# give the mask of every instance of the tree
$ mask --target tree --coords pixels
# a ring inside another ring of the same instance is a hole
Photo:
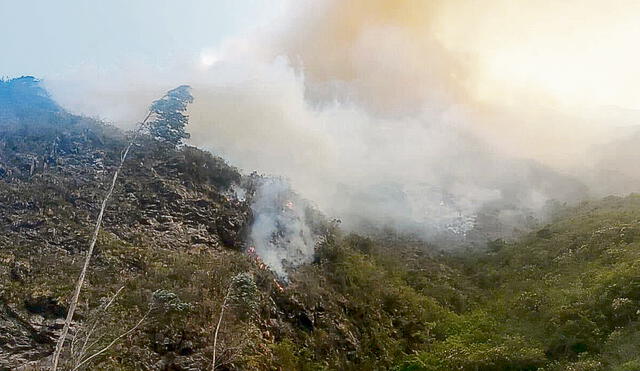
[[[193,97],[190,92],[190,87],[186,85],[182,85],[170,91],[160,99],[153,102],[150,109],[154,116],[153,120],[149,125],[150,134],[157,140],[176,146],[182,144],[183,139],[187,139],[191,136],[185,131],[185,127],[188,122],[188,117],[185,113],[187,109],[187,105],[193,102]]]
[[[215,371],[217,359],[217,343],[219,331],[223,320],[224,312],[230,304],[238,306],[242,309],[244,316],[254,314],[257,310],[257,303],[256,298],[258,294],[258,290],[254,279],[252,275],[248,273],[241,273],[232,277],[225,296],[221,305],[217,323],[214,333],[213,342],[213,353],[212,358],[211,371]]]
[[[154,128],[166,128],[159,132],[166,134],[165,140],[175,145],[179,144],[183,138],[189,137],[184,130],[188,117],[184,114],[187,104],[193,101],[188,86],[183,85],[168,92],[160,99],[152,103],[145,119],[140,123],[126,146],[121,153],[120,160],[111,180],[110,186],[104,196],[85,258],[83,266],[75,286],[63,328],[56,344],[56,348],[52,357],[52,371],[56,371],[58,366],[60,356],[66,340],[88,269],[102,224],[103,217],[108,203],[114,191],[119,176],[130,151],[140,133],[149,127],[150,132],[154,134]]]

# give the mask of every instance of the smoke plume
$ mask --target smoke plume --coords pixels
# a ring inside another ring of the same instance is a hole
[[[315,245],[315,241],[305,211],[307,203],[291,190],[287,182],[278,178],[264,178],[260,182],[255,193],[252,208],[255,218],[251,231],[250,240],[254,247],[256,253],[261,259],[266,264],[281,277],[287,277],[286,268],[310,262],[313,256]]]
[[[159,71],[131,64],[105,76],[88,71],[46,80],[57,99],[70,109],[120,122],[133,122],[158,93],[178,84],[190,83],[196,100],[190,110],[192,143],[210,150],[243,169],[286,177],[292,187],[326,214],[343,220],[346,229],[384,226],[430,238],[447,234],[463,238],[478,225],[478,216],[491,214],[508,229],[517,229],[528,216],[541,217],[549,200],[574,201],[605,193],[636,191],[640,185],[640,171],[628,164],[638,156],[634,141],[627,140],[639,115],[632,97],[638,93],[620,82],[625,79],[640,82],[635,62],[640,62],[639,53],[628,54],[628,63],[613,65],[610,84],[597,91],[607,73],[595,67],[602,59],[590,50],[599,37],[609,37],[602,50],[616,56],[640,31],[622,9],[639,10],[636,2],[613,7],[603,13],[601,2],[572,0],[546,8],[538,1],[513,2],[498,0],[484,2],[392,0],[294,1],[277,25],[229,41],[220,48],[205,51],[201,62],[178,61],[175,66]],[[258,251],[276,271],[282,271],[282,260],[295,264],[307,261],[313,244],[297,208],[282,214],[277,205],[286,188],[282,182],[266,182],[261,188],[253,211],[258,215],[251,237],[264,245],[280,229],[295,248],[274,250],[271,255]],[[617,162],[617,152],[624,153],[625,162]],[[618,95],[624,85],[627,95]]]

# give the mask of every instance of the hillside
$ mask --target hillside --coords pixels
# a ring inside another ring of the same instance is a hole
[[[227,304],[217,341],[217,370],[472,370],[581,370],[640,371],[640,196],[612,197],[557,209],[549,224],[514,241],[489,240],[485,249],[452,252],[408,237],[380,234],[374,239],[345,233],[313,209],[314,230],[319,237],[313,262],[291,271],[286,279],[274,275],[252,251],[246,240],[254,218],[251,206],[260,175],[246,175],[206,151],[187,146],[173,148],[145,136],[138,140],[110,203],[72,331],[72,341],[64,353],[65,369],[106,370],[210,370],[215,332],[223,303]],[[0,369],[44,370],[62,324],[103,193],[129,134],[98,121],[68,113],[51,100],[36,79],[28,77],[0,82]]]

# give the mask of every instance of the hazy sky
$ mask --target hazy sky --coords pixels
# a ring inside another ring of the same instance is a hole
[[[620,0],[610,4],[601,0],[523,1],[494,0],[478,2],[461,0],[441,1],[423,1],[351,0],[342,11],[331,16],[319,29],[330,27],[335,34],[342,31],[331,23],[346,17],[357,20],[377,11],[386,15],[373,19],[372,23],[396,22],[395,27],[414,28],[417,33],[432,32],[436,41],[451,52],[473,57],[473,82],[466,88],[477,98],[505,103],[522,101],[521,90],[538,91],[562,103],[590,106],[611,105],[640,110],[640,75],[637,68],[640,56],[635,44],[640,36],[640,1]],[[318,8],[310,12],[323,13],[321,4],[333,4],[335,0],[173,0],[111,0],[107,1],[59,0],[0,0],[0,43],[2,50],[0,61],[0,76],[11,77],[28,74],[50,79],[70,75],[83,68],[105,73],[114,67],[129,69],[133,65],[144,66],[145,70],[171,69],[182,63],[211,62],[224,40],[240,38],[261,25],[270,30],[291,20],[283,19],[273,22],[277,15],[288,14],[285,9]],[[333,58],[344,58],[355,50],[340,50],[340,39],[336,46],[314,60],[303,61],[310,67],[328,66]],[[414,34],[410,39],[395,41],[390,47],[398,48],[404,41],[419,45],[423,37]],[[295,36],[303,25],[294,23],[287,33]],[[414,8],[412,13],[401,13],[409,5]],[[317,43],[336,41],[327,36]],[[390,33],[385,31],[377,39],[386,39]],[[426,62],[426,56],[420,56],[419,65]],[[300,55],[287,55],[295,61]],[[311,50],[319,46],[310,44]]]
[[[0,0],[0,77],[30,74],[43,78],[54,99],[69,111],[99,118],[129,128],[145,115],[149,103],[177,84],[191,84],[196,101],[190,106],[191,143],[216,153],[245,170],[286,176],[300,193],[336,215],[385,215],[399,223],[448,223],[449,218],[471,215],[485,204],[504,200],[536,209],[552,198],[564,199],[561,186],[529,168],[527,160],[582,179],[604,193],[637,191],[640,180],[637,151],[632,140],[626,157],[599,150],[628,132],[620,127],[640,124],[640,21],[640,0],[477,0],[130,0],[91,1]],[[457,200],[455,205],[443,209],[440,198],[424,194],[443,188]],[[391,179],[402,186],[399,193],[383,185]]]
[[[90,65],[95,68],[107,69],[116,64],[131,61],[162,67],[179,56],[184,57],[192,54],[196,59],[203,49],[214,48],[223,40],[258,24],[266,22],[279,11],[282,2],[277,0],[120,0],[98,1],[68,0],[0,0],[0,43],[2,50],[0,61],[0,76],[12,77],[22,75],[35,75],[39,77],[48,77],[67,72],[83,65]]]

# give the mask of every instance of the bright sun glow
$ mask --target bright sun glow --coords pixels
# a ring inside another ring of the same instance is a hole
[[[219,59],[219,58],[214,52],[210,51],[203,51],[200,56],[200,62],[203,67],[209,67],[216,63]]]
[[[601,2],[588,0],[570,0],[554,3],[535,2],[525,0],[520,2],[482,2],[481,6],[458,2],[442,20],[444,32],[443,42],[462,52],[469,52],[478,58],[472,90],[479,99],[491,102],[516,103],[524,97],[542,96],[567,106],[614,106],[640,110],[640,48],[636,45],[640,39],[640,1]]]
[[[595,39],[572,39],[568,40],[557,35],[539,35],[535,42],[540,45],[515,46],[484,55],[482,79],[486,79],[485,89],[479,92],[487,98],[509,92],[510,88],[522,88],[550,95],[561,103],[569,105],[580,104],[616,105],[627,108],[640,108],[640,76],[637,69],[640,64],[640,49],[633,47],[635,41],[640,39],[640,33],[614,32],[618,30],[610,30],[605,34],[600,36],[608,42],[599,42]],[[501,99],[509,99],[502,95]]]

